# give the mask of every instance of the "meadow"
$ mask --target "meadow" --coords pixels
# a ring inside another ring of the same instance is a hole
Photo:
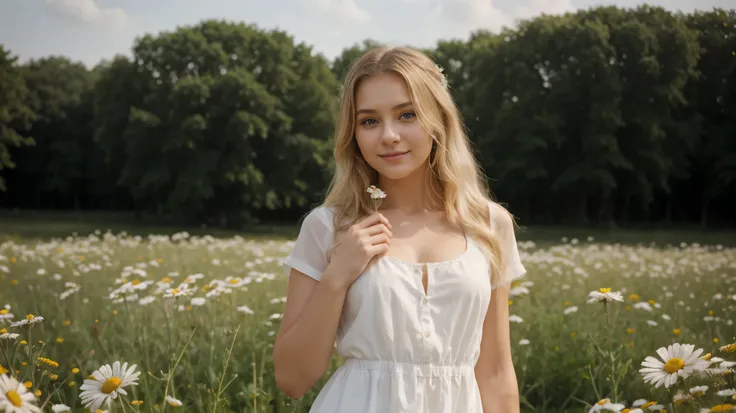
[[[291,400],[276,389],[270,355],[284,306],[287,280],[279,264],[293,246],[293,233],[251,235],[174,232],[129,233],[119,230],[42,235],[41,228],[30,235],[8,230],[0,240],[0,398],[0,411],[31,413],[37,405],[45,412],[62,411],[83,412],[85,404],[117,395],[111,406],[99,406],[112,412],[305,412],[329,374],[302,401]],[[509,304],[514,358],[524,412],[639,411],[698,412],[731,410],[734,403],[733,352],[736,333],[732,318],[736,302],[736,247],[714,238],[700,244],[688,236],[635,234],[639,242],[615,240],[632,236],[621,232],[607,237],[577,229],[563,234],[541,231],[540,240],[533,240],[534,230],[519,235],[519,246],[528,274],[512,286]],[[645,382],[640,369],[647,356],[660,359],[668,382],[657,387]],[[330,373],[341,363],[335,357]],[[84,389],[92,396],[79,398]],[[127,362],[127,369],[113,364]]]

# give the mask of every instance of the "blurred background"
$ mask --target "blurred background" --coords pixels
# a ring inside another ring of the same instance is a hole
[[[736,224],[736,15],[729,1],[602,1],[380,0],[193,1],[45,0],[19,2],[0,0],[0,224],[9,232],[64,233],[130,225],[164,226],[295,234],[295,221],[321,200],[331,173],[332,137],[341,78],[354,57],[380,44],[422,47],[443,68],[495,197],[510,208],[523,227],[562,228],[573,236],[576,228],[659,230],[666,228],[713,232]]]

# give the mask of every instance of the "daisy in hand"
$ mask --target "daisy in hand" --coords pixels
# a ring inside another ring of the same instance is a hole
[[[374,210],[377,211],[378,207],[379,206],[382,199],[386,198],[386,193],[379,188],[373,185],[371,185],[371,186],[367,188],[367,192],[371,194],[371,199],[373,202]]]

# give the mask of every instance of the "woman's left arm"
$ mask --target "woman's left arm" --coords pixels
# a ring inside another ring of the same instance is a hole
[[[502,270],[504,283],[493,289],[487,313],[483,325],[480,355],[475,368],[475,374],[480,391],[484,413],[520,413],[520,400],[517,379],[512,360],[510,339],[509,310],[510,281],[522,276],[526,271],[521,261],[514,230],[514,223],[509,212],[496,204],[491,204],[491,218],[492,226],[499,239],[504,268]]]
[[[480,356],[475,367],[475,375],[479,387],[484,413],[520,413],[520,406],[518,384],[511,353],[508,300],[509,300],[509,286],[501,286],[493,290],[483,327]]]

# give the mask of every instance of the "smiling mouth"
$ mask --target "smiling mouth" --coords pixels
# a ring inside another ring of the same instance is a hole
[[[387,158],[394,158],[402,156],[410,152],[408,151],[404,152],[385,155],[379,155],[380,157]]]

